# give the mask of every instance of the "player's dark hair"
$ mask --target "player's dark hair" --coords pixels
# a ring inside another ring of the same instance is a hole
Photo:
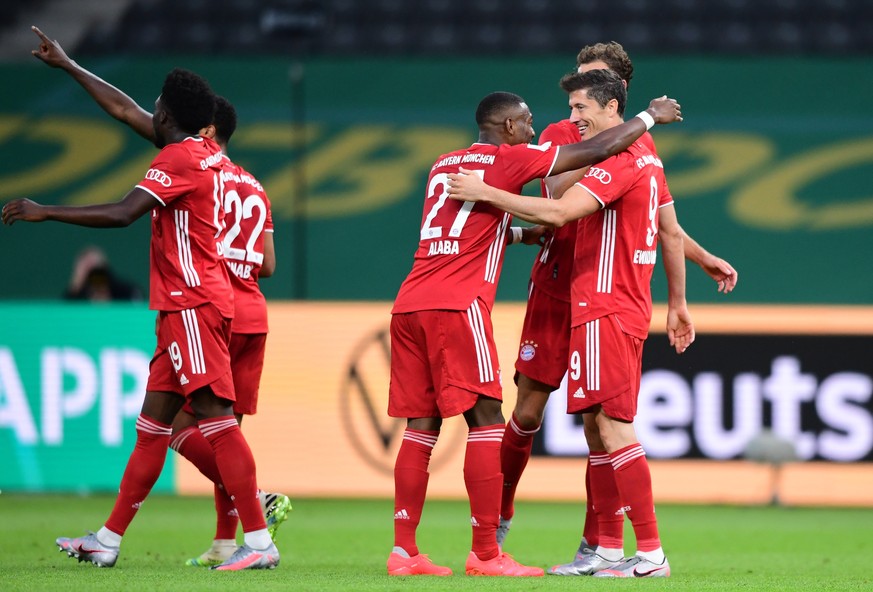
[[[196,134],[203,128],[212,123],[216,106],[215,95],[208,83],[205,79],[187,69],[175,68],[166,77],[162,88],[161,99],[164,107],[173,118],[179,128],[186,133]]]
[[[480,127],[488,123],[496,123],[503,120],[505,117],[504,113],[508,110],[518,108],[520,104],[525,102],[523,98],[516,94],[502,91],[492,93],[483,98],[478,105],[476,112],[476,122]]]
[[[236,111],[232,103],[223,96],[216,96],[216,108],[213,122],[216,132],[216,140],[220,143],[227,143],[233,134],[237,125],[237,116]]]
[[[610,100],[615,99],[618,103],[617,111],[619,116],[623,116],[627,100],[627,91],[619,75],[611,70],[598,69],[582,73],[573,72],[565,75],[560,81],[561,88],[569,94],[581,90],[586,90],[588,97],[596,101],[601,107],[605,107]]]
[[[576,63],[577,67],[597,61],[601,61],[608,65],[610,69],[617,73],[626,83],[629,88],[633,74],[634,68],[630,58],[620,43],[611,40],[609,43],[599,43],[582,48],[578,54]]]

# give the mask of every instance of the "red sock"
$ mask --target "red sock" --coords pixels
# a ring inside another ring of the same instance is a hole
[[[189,426],[172,435],[169,446],[183,457],[189,461],[207,478],[214,483],[221,483],[220,474],[215,459],[213,448],[197,426]]]
[[[500,471],[500,455],[501,441],[505,428],[502,423],[489,426],[470,428],[468,437],[464,465],[464,479],[470,503],[472,531],[472,550],[480,560],[486,561],[498,556],[499,550],[496,541],[496,532],[500,509],[500,499],[503,477]]]
[[[511,519],[514,514],[514,501],[519,480],[530,458],[534,434],[539,430],[540,426],[530,430],[521,429],[514,413],[505,428],[500,451],[501,468],[503,475],[503,486],[500,516],[506,519]]]
[[[221,477],[215,459],[215,453],[209,442],[203,435],[199,428],[195,426],[187,426],[172,436],[169,446],[189,461],[205,476],[215,484],[215,501],[217,521],[215,539],[235,539],[239,520],[233,502],[221,486]]]
[[[416,531],[420,521],[426,494],[429,477],[428,468],[432,451],[439,435],[439,431],[429,431],[413,430],[407,427],[395,463],[394,471],[395,489],[394,520],[394,545],[403,549],[411,556],[416,556],[419,552],[416,542]]]
[[[216,512],[216,533],[213,539],[220,540],[231,540],[236,539],[236,535],[239,523],[239,517],[233,501],[221,485],[217,484],[214,487],[214,496]]]
[[[653,551],[661,547],[654,507],[650,469],[643,449],[639,442],[618,450],[610,455],[615,475],[615,480],[624,506],[633,526],[637,542],[637,551]]]
[[[595,547],[599,544],[599,532],[597,516],[594,510],[593,505],[591,483],[591,460],[589,455],[585,477],[586,499],[586,512],[582,536],[590,546]]]
[[[122,478],[115,504],[109,518],[105,524],[106,528],[119,535],[123,535],[160,475],[165,461],[168,443],[172,429],[169,425],[163,424],[140,413],[136,423],[137,438],[135,446],[130,456]]]
[[[623,548],[624,513],[616,484],[616,479],[609,455],[604,451],[591,451],[589,455],[589,465],[592,508],[597,518],[598,524],[598,544],[606,548],[616,549]]]
[[[249,532],[266,529],[266,525],[257,494],[256,465],[250,449],[235,418],[231,416],[217,417],[198,421],[198,425],[203,434],[214,450],[215,458],[225,490],[233,501],[242,523],[244,532]]]

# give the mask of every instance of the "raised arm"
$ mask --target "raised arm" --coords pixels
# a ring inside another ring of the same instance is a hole
[[[145,139],[154,142],[155,136],[151,113],[143,109],[130,97],[120,90],[79,65],[68,56],[58,42],[49,38],[37,27],[33,25],[32,30],[40,39],[40,46],[31,53],[50,67],[63,69],[77,82],[82,86],[101,108],[114,118],[126,124]]]
[[[694,340],[695,336],[694,326],[687,308],[686,296],[685,269],[683,238],[684,233],[678,222],[673,204],[660,208],[658,234],[661,245],[661,253],[668,285],[668,300],[667,333],[670,344],[674,347],[677,353],[683,353]]]
[[[157,205],[155,197],[139,187],[133,189],[119,202],[107,204],[80,206],[41,205],[28,199],[19,199],[8,202],[3,206],[0,218],[4,224],[11,225],[18,221],[36,222],[53,221],[88,227],[111,228],[126,227]]]
[[[682,120],[680,105],[674,100],[665,96],[651,101],[647,109],[625,123],[599,133],[592,139],[567,145],[561,146],[551,173],[553,175],[576,169],[600,162],[628,148],[631,144],[656,123],[666,124]]]

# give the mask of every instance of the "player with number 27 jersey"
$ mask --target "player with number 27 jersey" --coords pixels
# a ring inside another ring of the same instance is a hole
[[[223,225],[223,211],[220,207],[220,174],[223,167],[221,151],[217,144],[204,137],[187,137],[181,142],[166,145],[154,160],[144,178],[137,186],[152,194],[161,205],[152,209],[152,235],[150,249],[150,308],[161,311],[178,311],[195,308],[204,303],[212,303],[225,318],[233,318],[233,296],[223,258],[220,253]],[[203,199],[203,195],[214,195],[212,200]]]
[[[475,143],[469,148],[442,155],[433,166],[427,184],[420,238],[412,270],[400,288],[392,313],[402,313],[426,310],[466,310],[476,299],[480,299],[490,311],[493,305],[502,266],[507,231],[513,217],[487,204],[448,200],[447,175],[458,171],[459,167],[477,171],[489,185],[518,194],[526,182],[550,174],[558,151],[557,146],[532,144],[502,145]]]

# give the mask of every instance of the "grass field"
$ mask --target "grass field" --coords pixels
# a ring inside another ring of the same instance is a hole
[[[672,578],[628,581],[587,578],[470,578],[460,574],[449,578],[388,578],[384,565],[392,543],[392,503],[387,500],[294,499],[294,510],[279,532],[278,541],[283,563],[274,571],[223,573],[183,566],[184,560],[204,550],[211,541],[213,522],[211,499],[154,496],[147,501],[125,537],[119,562],[114,569],[99,569],[58,552],[53,540],[58,536],[78,536],[88,529],[96,530],[109,513],[111,497],[31,496],[4,494],[0,496],[0,588],[3,592],[52,590],[97,591],[282,591],[505,590],[616,590],[631,589],[690,591],[872,590],[873,584],[869,563],[873,550],[873,509],[847,509],[684,506],[659,506],[658,513],[662,537],[673,571]],[[551,503],[520,503],[506,549],[522,562],[545,566],[570,560],[578,542],[582,509],[576,505]],[[467,504],[461,502],[430,501],[419,531],[419,546],[435,560],[462,574],[470,539]],[[632,533],[628,527],[626,553],[634,550]]]

